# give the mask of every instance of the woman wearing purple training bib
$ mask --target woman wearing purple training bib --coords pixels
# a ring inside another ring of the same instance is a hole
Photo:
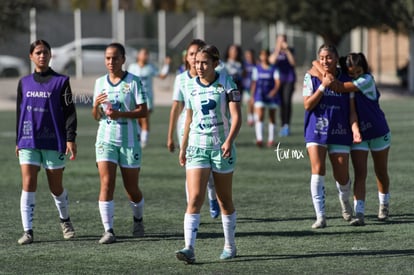
[[[349,224],[356,226],[361,226],[365,225],[364,217],[365,207],[365,203],[368,153],[371,152],[375,170],[378,192],[379,207],[377,219],[381,221],[387,221],[389,214],[389,208],[390,194],[389,189],[390,181],[388,173],[388,157],[391,144],[391,133],[385,115],[381,109],[379,103],[380,94],[377,88],[374,78],[370,73],[368,63],[363,53],[350,53],[344,58],[344,62],[341,66],[343,70],[348,72],[349,76],[353,78],[351,82],[345,82],[335,81],[330,84],[338,92],[350,93],[352,107],[353,105],[357,113],[356,126],[352,126],[357,135],[356,137],[354,132],[354,143],[351,148],[351,157],[354,169],[355,178],[354,191],[354,205],[355,217]],[[322,79],[328,75],[322,76],[322,69],[318,64],[314,62],[319,72],[318,78]]]
[[[45,40],[37,40],[30,45],[30,59],[35,65],[35,72],[20,79],[17,90],[16,127],[16,155],[19,159],[22,177],[22,190],[20,203],[21,215],[24,230],[24,234],[17,242],[22,245],[33,243],[33,231],[32,227],[35,204],[35,194],[37,187],[37,177],[41,165],[45,168],[47,176],[49,187],[59,213],[61,227],[64,239],[70,239],[76,235],[69,216],[68,200],[67,191],[63,187],[62,181],[65,164],[65,155],[70,154],[70,160],[75,159],[77,153],[75,140],[76,136],[77,122],[76,112],[68,77],[54,72],[49,66],[51,55],[51,47]]]
[[[310,186],[313,203],[316,215],[316,221],[312,226],[314,229],[326,227],[325,200],[325,194],[324,179],[326,171],[325,162],[327,153],[329,153],[329,157],[332,167],[341,205],[343,218],[348,221],[352,219],[352,208],[349,202],[350,188],[351,184],[348,170],[350,147],[352,143],[352,133],[350,125],[350,105],[349,94],[343,94],[335,92],[328,87],[332,80],[329,78],[325,78],[321,81],[308,73],[305,75],[303,91],[305,112],[304,133],[307,149],[311,165],[311,179]],[[318,60],[326,72],[332,73],[339,81],[348,81],[350,78],[345,74],[340,71],[337,67],[339,56],[335,47],[330,45],[322,45],[318,51]]]

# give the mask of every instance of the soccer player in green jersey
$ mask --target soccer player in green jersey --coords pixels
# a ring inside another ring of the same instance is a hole
[[[217,196],[220,207],[225,241],[223,251],[219,259],[226,260],[236,257],[235,233],[236,221],[236,213],[232,197],[232,181],[236,158],[234,142],[241,126],[240,92],[231,78],[226,74],[219,74],[214,70],[219,63],[219,52],[215,46],[207,45],[199,50],[196,56],[196,64],[197,76],[190,84],[185,105],[187,109],[183,138],[179,156],[180,164],[186,166],[186,173],[188,193],[188,201],[184,221],[184,230],[185,246],[182,250],[176,251],[176,258],[187,263],[193,263],[195,259],[194,249],[197,231],[200,223],[200,211],[204,200],[207,183],[211,172],[214,178]]]
[[[133,236],[140,237],[144,235],[144,228],[142,219],[144,204],[144,199],[138,185],[141,160],[141,147],[139,141],[139,129],[137,118],[145,117],[147,113],[146,97],[138,77],[121,69],[125,61],[125,49],[120,43],[113,43],[107,46],[105,53],[105,65],[109,73],[97,79],[95,84],[92,114],[95,119],[99,121],[96,143],[96,160],[100,177],[99,210],[105,231],[99,243],[108,244],[115,242],[116,238],[113,229],[114,204],[113,197],[117,165],[120,167],[124,185],[133,213]]]

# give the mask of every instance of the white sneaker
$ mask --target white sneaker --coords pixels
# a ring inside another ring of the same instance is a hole
[[[116,238],[114,232],[111,230],[105,232],[104,233],[100,240],[99,241],[100,244],[110,244],[116,242]]]
[[[70,239],[75,237],[75,231],[73,226],[71,222],[69,221],[65,222],[60,223],[62,230],[64,239]]]
[[[326,221],[326,217],[324,216],[322,217],[318,217],[316,221],[312,224],[312,228],[314,229],[318,229],[325,228],[327,225]]]
[[[378,216],[378,220],[381,221],[386,221],[388,219],[389,215],[389,204],[380,204],[379,209]]]
[[[23,236],[20,239],[19,237],[18,243],[21,245],[31,244],[33,241],[33,231],[31,230],[24,232]]]
[[[350,221],[350,225],[357,226],[363,226],[365,225],[364,218],[364,214],[362,213],[356,213],[355,218]]]
[[[349,200],[344,201],[340,199],[339,199],[341,206],[342,212],[342,216],[345,221],[351,221],[352,217],[352,207],[349,201]]]

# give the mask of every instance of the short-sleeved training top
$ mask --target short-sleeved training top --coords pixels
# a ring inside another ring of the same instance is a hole
[[[129,65],[128,69],[128,73],[129,72],[139,77],[142,83],[143,88],[145,92],[150,97],[154,96],[153,95],[153,78],[159,75],[159,71],[157,67],[155,65],[151,64],[147,64],[142,67],[140,66],[136,63]]]
[[[228,96],[232,93],[238,94],[240,100],[240,93],[237,89],[236,85],[229,75],[216,73],[216,80],[208,86],[204,85],[200,82],[199,77],[194,78],[189,84],[186,97],[186,108],[193,110],[192,122],[190,126],[189,141],[187,145],[207,149],[219,149],[224,142],[228,135],[231,127]]]
[[[354,85],[358,88],[360,92],[353,93],[354,95],[358,117],[358,121],[359,127],[363,140],[368,140],[386,135],[390,131],[384,114],[380,107],[379,102],[380,94],[376,86],[373,76],[370,74],[364,74],[352,81]]]
[[[183,102],[185,105],[185,94],[188,88],[189,83],[193,78],[190,76],[189,71],[185,71],[176,76],[174,83],[173,94],[172,100],[175,101]],[[178,118],[179,125],[183,125],[185,118],[186,108],[184,107]]]
[[[99,94],[105,93],[108,95],[108,99],[112,106],[112,109],[124,112],[133,111],[137,105],[146,103],[146,96],[138,77],[130,73],[126,72],[123,78],[116,84],[111,83],[109,80],[109,74],[96,79],[94,91],[94,101]],[[99,122],[99,126],[97,134],[97,143],[103,142],[117,146],[122,146],[131,147],[136,146],[138,140],[139,130],[137,119],[124,118],[120,118],[116,120],[110,120],[104,113]]]
[[[279,72],[278,68],[274,66],[269,66],[267,69],[260,65],[253,68],[252,75],[252,80],[256,82],[256,87],[254,95],[254,101],[261,101],[269,103],[273,103],[278,104],[280,100],[278,95],[275,97],[269,98],[268,95],[275,85],[275,80],[280,78]]]

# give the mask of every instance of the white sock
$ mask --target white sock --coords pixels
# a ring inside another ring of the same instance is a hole
[[[199,227],[200,221],[200,214],[187,214],[186,212],[184,219],[184,231],[185,247],[191,249],[189,248],[193,249],[195,248],[195,244],[197,233]]]
[[[337,182],[336,181],[336,185],[338,192],[339,198],[343,201],[349,201],[349,199],[351,188],[351,180],[349,180],[345,185],[341,185]]]
[[[105,231],[107,231],[113,228],[114,207],[114,202],[113,200],[111,201],[99,201],[99,209],[103,226],[104,226]]]
[[[140,136],[141,142],[146,144],[148,141],[149,132],[146,130],[142,130]]]
[[[32,225],[34,213],[35,203],[35,192],[27,192],[22,190],[20,202],[20,206],[22,222],[23,227],[24,231],[32,230]]]
[[[382,204],[389,204],[390,197],[390,193],[384,194],[380,192],[378,192],[379,203]]]
[[[187,181],[185,181],[185,185],[186,197],[186,202],[188,203],[189,200],[188,187]]]
[[[140,202],[137,203],[135,202],[130,201],[130,205],[133,212],[134,219],[141,220],[143,216],[144,206],[144,198],[142,198]]]
[[[222,219],[223,230],[224,234],[225,242],[224,248],[230,250],[235,249],[235,237],[236,221],[237,217],[236,212],[235,210],[231,215],[221,215]]]
[[[53,193],[51,194],[55,202],[55,204],[59,213],[59,215],[60,219],[65,220],[67,220],[69,217],[69,206],[68,197],[66,189],[64,189],[61,195],[57,196],[56,197]]]
[[[355,213],[360,213],[364,214],[365,210],[365,202],[362,200],[354,200],[354,209]]]
[[[311,174],[311,181],[310,185],[312,200],[317,218],[321,218],[321,217],[325,216],[325,191],[324,180],[324,176],[319,175],[315,174]]]
[[[257,121],[255,123],[255,128],[256,140],[259,141],[263,141],[263,122]]]
[[[207,186],[208,196],[209,200],[214,200],[218,199],[216,197],[216,193],[215,188],[214,181],[212,173],[210,173],[209,180]]]
[[[275,124],[271,123],[269,123],[268,126],[268,142],[273,142],[274,140]]]
[[[254,121],[254,117],[253,114],[248,114],[247,117],[247,121],[249,122],[253,122]]]

